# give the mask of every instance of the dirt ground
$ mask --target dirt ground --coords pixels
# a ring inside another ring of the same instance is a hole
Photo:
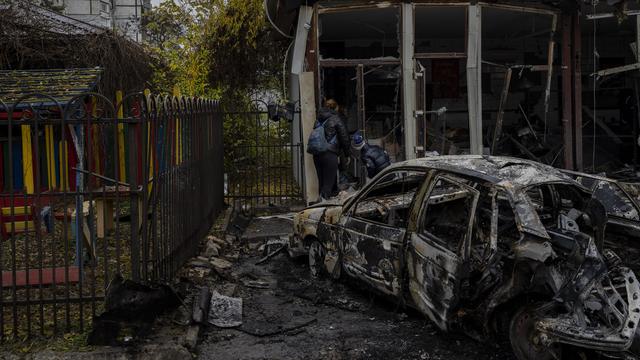
[[[210,326],[205,329],[197,352],[200,359],[449,359],[453,360],[462,359],[514,359],[508,344],[479,343],[463,335],[442,333],[422,315],[415,311],[401,308],[387,299],[381,298],[349,281],[317,280],[310,278],[305,260],[291,260],[286,253],[281,253],[262,265],[254,265],[263,255],[256,247],[271,235],[283,234],[289,231],[280,219],[277,226],[269,226],[274,220],[265,221],[261,224],[252,223],[249,228],[251,234],[243,239],[244,248],[226,280],[216,282],[214,287],[221,293],[243,299],[243,323],[239,328],[227,329]]]

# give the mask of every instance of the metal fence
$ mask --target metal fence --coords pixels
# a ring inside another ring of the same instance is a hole
[[[236,207],[259,209],[273,207],[286,207],[301,201],[303,197],[301,187],[296,180],[295,174],[301,174],[303,166],[302,146],[291,122],[284,119],[277,121],[271,120],[267,112],[255,109],[244,111],[226,112],[224,116],[227,124],[225,128],[225,168],[226,174],[225,195],[228,202]]]
[[[131,94],[114,102],[99,94],[90,93],[61,102],[45,95],[30,94],[10,104],[0,102],[0,255],[0,340],[22,339],[36,335],[47,336],[70,331],[82,331],[90,325],[92,317],[102,310],[106,287],[116,275],[143,282],[168,281],[185,261],[196,253],[199,241],[206,234],[223,205],[223,169],[222,118],[216,102],[207,100]]]

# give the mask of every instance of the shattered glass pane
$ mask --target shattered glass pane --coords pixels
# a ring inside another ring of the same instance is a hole
[[[605,207],[609,215],[625,218],[631,220],[638,220],[640,219],[636,208],[632,202],[620,188],[616,184],[603,181],[601,181],[596,187],[594,191],[594,195]]]
[[[433,240],[440,242],[450,250],[457,253],[468,232],[469,223],[473,208],[473,204],[476,194],[469,189],[446,179],[439,179],[429,195],[427,202],[428,204],[423,221],[423,232]]]

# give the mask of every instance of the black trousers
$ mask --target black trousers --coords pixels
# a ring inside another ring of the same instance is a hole
[[[328,151],[314,156],[314,163],[316,168],[318,179],[320,196],[325,199],[329,198],[336,195],[338,191],[337,184],[338,156],[335,152]]]

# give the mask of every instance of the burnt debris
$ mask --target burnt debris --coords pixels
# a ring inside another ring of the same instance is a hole
[[[105,311],[93,319],[93,328],[87,339],[90,345],[116,345],[121,343],[120,337],[122,329],[129,328],[133,334],[134,338],[142,337],[149,333],[155,319],[160,315],[179,306],[182,300],[179,296],[170,286],[161,284],[157,285],[147,285],[129,280],[125,280],[120,276],[116,276],[109,285],[105,300]]]

